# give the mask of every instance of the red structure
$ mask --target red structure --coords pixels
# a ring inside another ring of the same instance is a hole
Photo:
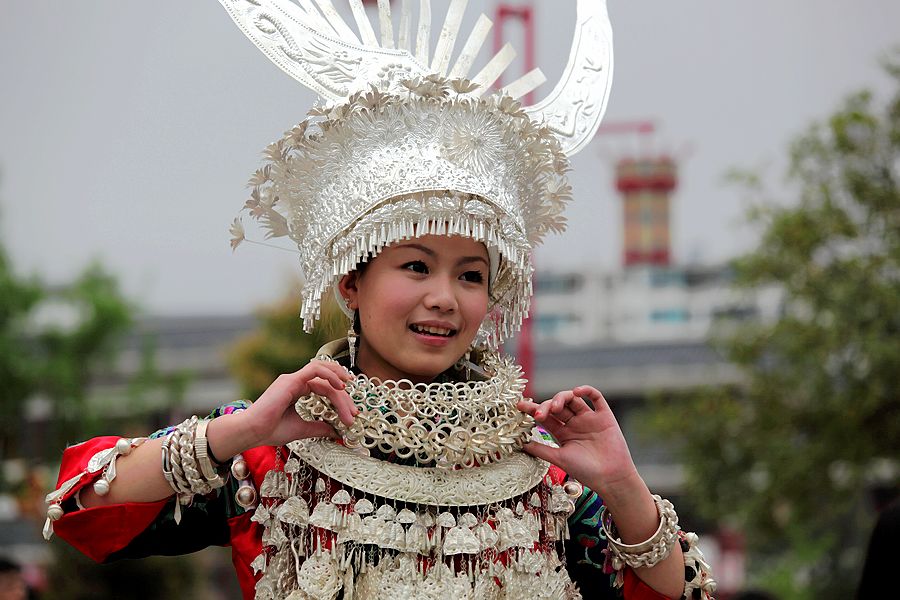
[[[616,163],[616,188],[623,194],[624,208],[624,228],[622,258],[624,267],[644,265],[667,266],[671,264],[670,213],[670,203],[671,195],[677,185],[677,165],[669,155],[657,154],[638,158],[625,156]],[[649,120],[603,122],[596,135],[623,134],[649,135],[655,132],[654,122]]]
[[[670,245],[670,197],[678,182],[675,162],[667,155],[646,158],[623,158],[616,166],[616,187],[623,194],[624,208],[623,263],[626,267],[644,265],[669,266],[671,260]]]
[[[534,11],[532,5],[513,5],[501,3],[497,7],[494,22],[494,37],[493,41],[494,53],[498,53],[506,42],[505,27],[509,21],[516,21],[521,23],[524,29],[524,62],[523,74],[532,71],[535,67],[535,42]],[[533,92],[529,92],[522,100],[525,105],[534,105],[534,97]],[[503,86],[499,78],[495,85],[498,89]]]
[[[524,29],[524,56],[523,73],[529,72],[535,68],[535,46],[534,11],[532,5],[513,5],[501,3],[496,8],[494,23],[494,36],[493,40],[494,52],[499,52],[505,43],[505,25],[511,21],[521,22]],[[534,390],[532,382],[534,370],[532,319],[535,309],[533,296],[530,313],[524,320],[518,338],[517,359],[521,366],[527,381],[524,393],[525,397],[534,398]],[[531,92],[522,99],[525,105],[530,105],[534,103],[533,93]],[[499,78],[494,86],[499,89],[503,85]],[[534,261],[532,255],[532,266]]]

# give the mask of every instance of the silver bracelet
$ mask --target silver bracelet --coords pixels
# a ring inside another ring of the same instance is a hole
[[[186,432],[186,428],[190,426],[192,420],[188,419],[177,426],[169,435],[167,440],[168,446],[168,454],[169,466],[172,478],[171,484],[174,490],[181,500],[192,495],[191,485],[186,476],[182,463],[182,455],[180,451],[182,438]],[[188,502],[182,502],[184,505]]]
[[[194,452],[194,446],[195,434],[200,420],[196,416],[192,416],[187,423],[179,426],[182,431],[181,435],[178,439],[178,450],[181,461],[181,466],[188,484],[190,493],[195,494],[206,494],[212,491],[213,487],[205,479],[199,470],[196,458]]]
[[[654,494],[653,498],[655,502],[660,520],[659,528],[650,538],[637,544],[625,544],[618,537],[618,532],[605,505],[601,510],[601,528],[606,537],[611,554],[613,569],[620,570],[626,565],[632,568],[652,567],[667,558],[677,541],[678,525],[678,518],[672,503]]]
[[[174,479],[171,465],[170,448],[172,433],[166,435],[161,447],[161,461],[163,474],[166,480],[176,493],[178,492]]]
[[[199,420],[195,415],[176,426],[162,444],[162,469],[164,477],[179,497],[181,504],[188,504],[194,494],[206,494],[224,485],[225,481],[214,469],[206,454],[205,427],[209,422]],[[205,435],[198,439],[197,432]],[[207,476],[207,468],[213,476]]]
[[[208,484],[214,488],[222,487],[225,482],[213,465],[209,455],[208,440],[206,436],[206,431],[210,421],[205,419],[199,421],[196,427],[193,444],[196,461],[202,475]]]

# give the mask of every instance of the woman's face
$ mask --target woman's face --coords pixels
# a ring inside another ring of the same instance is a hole
[[[366,375],[384,380],[405,378],[415,382],[428,382],[454,364],[468,349],[487,311],[489,266],[487,250],[483,244],[466,237],[428,235],[388,246],[360,272],[353,271],[341,280],[340,289],[350,308],[359,311],[361,330],[356,362]]]

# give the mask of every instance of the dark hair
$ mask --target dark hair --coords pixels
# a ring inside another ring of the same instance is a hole
[[[21,572],[21,568],[20,565],[5,557],[0,557],[0,574],[15,573]]]

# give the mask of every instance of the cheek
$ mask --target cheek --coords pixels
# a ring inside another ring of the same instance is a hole
[[[468,321],[472,321],[475,328],[479,325],[488,312],[488,296],[486,291],[483,292],[473,293],[465,297],[464,304],[465,316]]]
[[[383,322],[390,316],[396,317],[401,316],[409,310],[410,305],[414,303],[414,299],[408,288],[408,284],[401,279],[386,280],[382,284],[371,288],[367,290],[366,299],[367,311],[372,319]]]

